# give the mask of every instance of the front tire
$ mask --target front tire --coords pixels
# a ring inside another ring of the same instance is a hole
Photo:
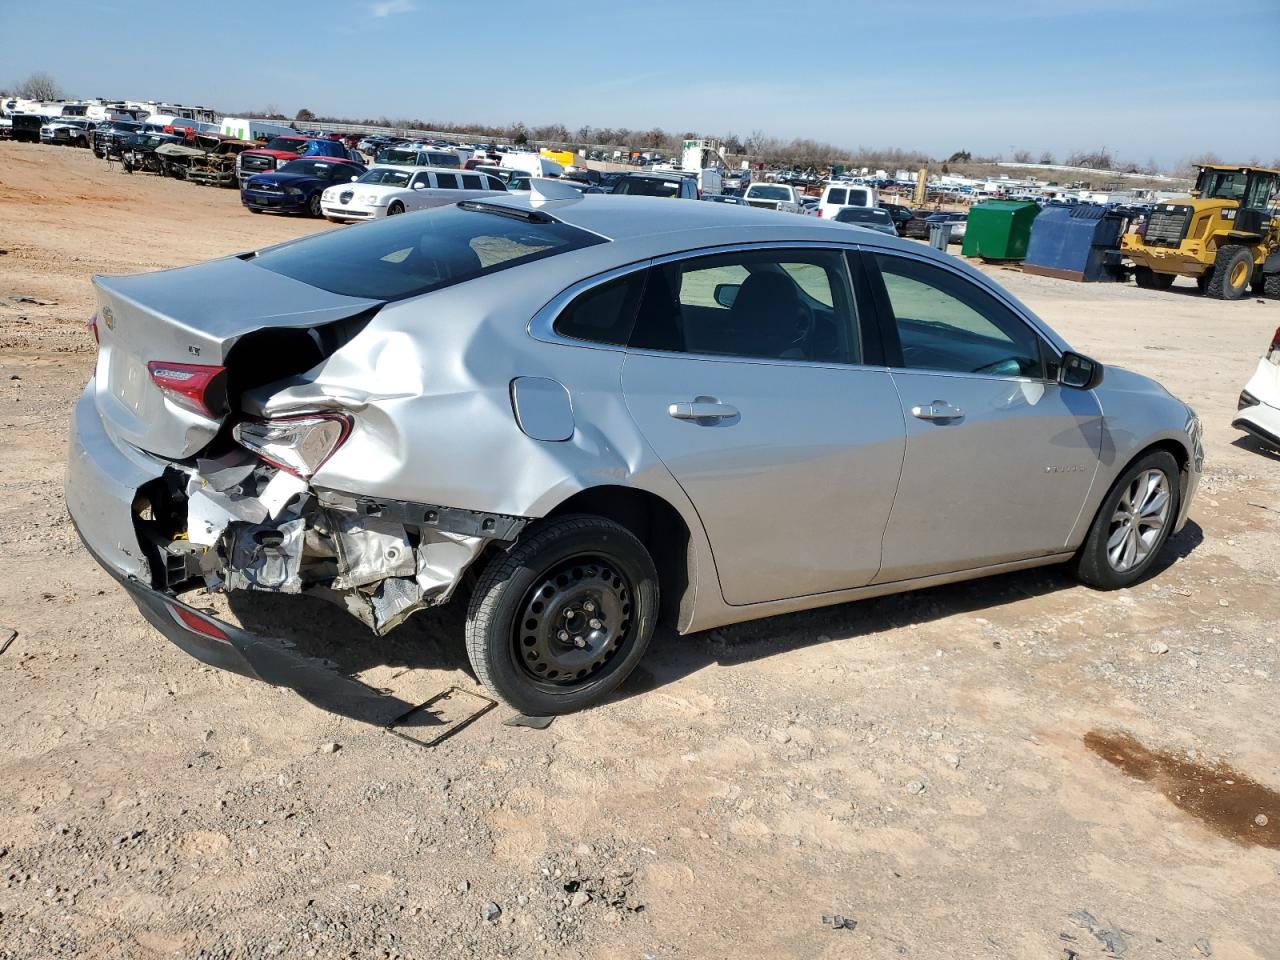
[[[1206,295],[1213,298],[1225,300],[1238,300],[1246,295],[1254,270],[1253,254],[1248,247],[1236,244],[1228,244],[1219,248],[1216,256],[1212,275],[1205,291]]]
[[[399,201],[394,201],[388,206],[387,215],[389,216],[398,215],[405,212],[404,204]]]
[[[467,652],[478,679],[509,707],[531,716],[567,714],[599,703],[629,675],[645,652],[656,623],[659,599],[658,579],[652,559],[642,543],[623,526],[599,517],[581,515],[541,522],[528,529],[512,547],[494,557],[485,568],[469,603],[466,627]]]
[[[1098,510],[1084,542],[1071,562],[1072,574],[1082,582],[1097,589],[1110,590],[1131,586],[1149,575],[1177,519],[1180,502],[1180,472],[1174,457],[1166,451],[1154,450],[1138,459],[1121,475]]]
[[[321,201],[321,195],[318,193],[313,193],[308,200],[308,215],[313,218],[319,218],[322,216]]]

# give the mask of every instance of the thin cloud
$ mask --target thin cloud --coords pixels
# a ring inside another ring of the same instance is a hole
[[[416,10],[416,5],[410,0],[381,0],[371,5],[371,13],[374,18],[385,18],[397,14],[408,13]]]

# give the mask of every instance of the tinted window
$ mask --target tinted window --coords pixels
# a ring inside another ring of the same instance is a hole
[[[833,188],[829,190],[827,202],[831,204],[843,204],[846,202],[847,192],[844,188]]]
[[[651,268],[631,343],[632,347],[726,356],[832,362],[860,362],[860,357],[844,257],[835,251],[750,251],[692,259]]]
[[[854,207],[847,207],[837,212],[834,218],[837,222],[852,223],[865,223],[892,224],[892,219],[886,211],[874,208]]]
[[[646,271],[641,270],[590,289],[575,299],[560,313],[554,324],[555,331],[563,336],[611,345],[626,345],[630,336],[637,309],[645,284]]]
[[[679,197],[681,192],[681,183],[679,178],[624,177],[618,181],[614,189],[615,194],[659,197],[668,198]]]
[[[410,182],[411,187],[431,188],[431,173],[422,172],[415,175]]]
[[[485,179],[486,189],[497,191],[505,192],[506,188],[500,179],[492,176],[486,176]]]
[[[462,175],[462,189],[475,190],[480,190],[484,189],[480,176],[472,174],[466,174]]]
[[[436,180],[436,184],[439,189],[459,189],[457,174],[437,173],[435,176]]]
[[[431,165],[449,168],[460,168],[460,164],[457,155],[452,153],[438,152],[432,152],[427,155]]]
[[[388,300],[417,295],[520,264],[607,241],[560,222],[531,222],[520,218],[450,205],[407,217],[391,217],[364,225],[360,230],[335,230],[264,250],[248,260],[255,265],[340,295]]]
[[[876,255],[900,340],[904,367],[1008,376],[1044,377],[1039,338],[1018,316],[974,283],[939,267],[901,257]]]

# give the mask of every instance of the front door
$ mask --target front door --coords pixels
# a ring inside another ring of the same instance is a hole
[[[868,273],[882,280],[880,303],[893,317],[882,328],[898,337],[898,349],[888,348],[906,426],[907,442],[901,479],[884,539],[883,564],[877,582],[888,582],[1061,553],[1078,518],[1099,465],[1101,410],[1093,392],[1063,387],[1046,376],[1052,349],[1026,321],[975,282],[950,269],[905,255],[867,255]]]
[[[725,602],[747,604],[838,590],[868,584],[880,568],[881,539],[896,488],[904,445],[901,409],[887,369],[859,365],[862,354],[844,255],[833,250],[785,250],[728,253],[651,267],[624,365],[622,383],[627,406],[645,437],[693,502],[709,538]]]

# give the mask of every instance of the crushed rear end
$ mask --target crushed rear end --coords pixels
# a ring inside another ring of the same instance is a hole
[[[314,683],[341,687],[353,683],[290,651],[287,644],[247,633],[177,599],[180,594],[197,589],[319,595],[337,603],[382,635],[415,611],[447,600],[463,571],[492,539],[514,539],[524,520],[433,505],[383,500],[314,485],[313,474],[350,436],[355,416],[370,400],[312,389],[304,405],[270,413],[263,404],[283,388],[308,384],[307,373],[357,337],[383,305],[381,301],[337,295],[234,258],[143,276],[95,278],[99,354],[94,376],[74,408],[66,491],[68,509],[81,538],[100,564],[125,585],[147,619],[181,648],[212,665],[301,690]]]

